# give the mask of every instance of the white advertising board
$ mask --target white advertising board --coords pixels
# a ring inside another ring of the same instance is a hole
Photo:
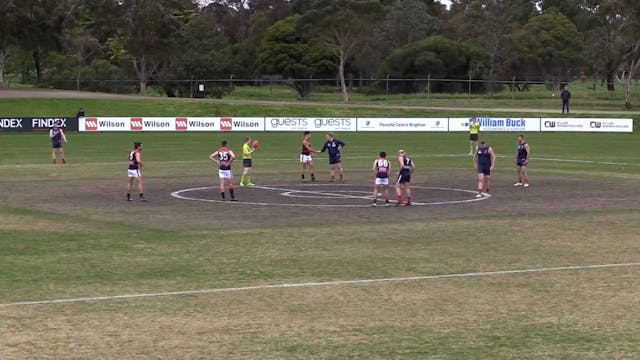
[[[627,119],[584,118],[541,118],[541,131],[546,132],[552,131],[555,132],[633,132],[633,119]]]
[[[264,131],[264,117],[225,117],[221,118],[199,117],[87,117],[79,119],[79,131]]]
[[[357,118],[357,131],[413,131],[436,132],[444,132],[448,131],[448,118]]]
[[[356,131],[356,118],[336,118],[292,117],[267,117],[265,120],[265,131],[322,131],[349,132]]]
[[[504,118],[482,117],[477,117],[476,119],[480,125],[480,131],[494,131],[517,132],[535,132],[540,131],[540,118]],[[471,122],[471,118],[449,118],[449,131],[469,131],[469,123]]]
[[[265,131],[265,117],[220,117],[219,120],[220,127],[218,128],[222,131]]]

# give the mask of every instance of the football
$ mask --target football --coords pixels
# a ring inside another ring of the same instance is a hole
[[[258,140],[254,140],[252,144],[252,146],[255,150],[256,147],[257,149],[259,145],[259,141]]]

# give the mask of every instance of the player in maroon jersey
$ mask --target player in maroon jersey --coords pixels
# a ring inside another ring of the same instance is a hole
[[[134,148],[130,152],[128,156],[128,177],[127,192],[126,196],[128,201],[132,201],[131,196],[131,192],[134,180],[137,184],[139,195],[139,199],[143,202],[147,202],[143,194],[142,176],[141,169],[142,165],[140,152],[142,149],[142,142],[134,142]]]
[[[379,157],[373,161],[372,169],[375,175],[375,181],[373,189],[373,200],[371,206],[373,207],[377,206],[378,191],[381,186],[384,192],[385,206],[390,206],[389,199],[389,174],[391,171],[391,163],[386,157],[386,152],[380,152]]]
[[[319,153],[319,151],[313,149],[310,143],[311,135],[310,131],[305,131],[303,139],[301,143],[301,152],[300,156],[301,170],[301,178],[304,183],[306,181],[305,176],[305,171],[308,165],[310,171],[311,181],[313,182],[317,181],[313,172],[313,161],[311,153]]]
[[[222,200],[225,200],[225,182],[228,189],[231,201],[236,201],[234,194],[233,177],[231,169],[231,164],[234,160],[236,156],[235,156],[234,152],[227,147],[227,140],[221,142],[221,147],[213,153],[209,155],[210,159],[219,165],[219,188]]]

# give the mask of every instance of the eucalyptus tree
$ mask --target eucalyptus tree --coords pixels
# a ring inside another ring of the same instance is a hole
[[[314,37],[306,31],[303,25],[304,18],[300,15],[296,14],[279,21],[269,28],[260,45],[257,61],[258,71],[266,75],[275,75],[284,77],[289,79],[289,85],[295,89],[301,98],[308,96],[314,87],[310,79],[316,76],[334,72],[335,68],[330,50],[322,44],[314,41]]]
[[[16,46],[18,41],[16,35],[18,25],[16,21],[16,11],[15,0],[0,0],[0,87],[4,86],[4,76],[7,65]]]
[[[384,19],[385,11],[385,2],[378,0],[309,0],[309,10],[304,13],[304,23],[310,25],[314,37],[324,44],[326,44],[333,54],[337,64],[338,77],[342,91],[343,102],[349,102],[349,95],[345,78],[345,70],[347,63],[361,47],[365,44],[376,24]]]

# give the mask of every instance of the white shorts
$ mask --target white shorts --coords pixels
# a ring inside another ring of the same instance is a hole
[[[232,171],[230,170],[219,170],[219,178],[222,179],[231,179],[233,178]]]
[[[307,163],[312,162],[312,158],[311,155],[308,155],[300,154],[300,162],[303,163]]]
[[[380,178],[376,177],[375,184],[376,185],[388,185],[389,183],[389,178]]]
[[[142,176],[141,171],[138,169],[128,169],[128,177],[131,178],[137,178]]]

